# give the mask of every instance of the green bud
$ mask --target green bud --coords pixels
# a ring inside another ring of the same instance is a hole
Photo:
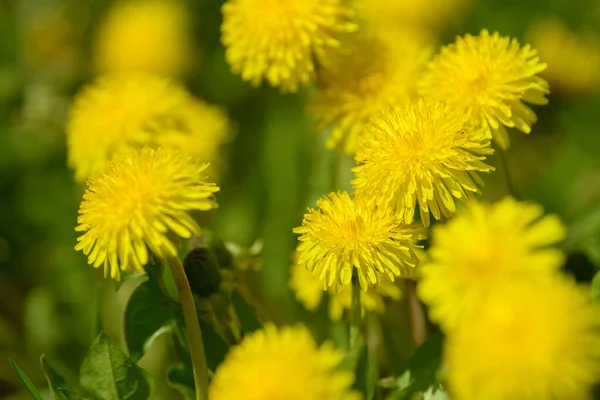
[[[194,247],[204,247],[209,249],[214,254],[218,261],[219,265],[223,268],[230,268],[233,263],[233,257],[223,241],[217,234],[209,230],[203,230],[202,235],[193,239],[191,245]]]
[[[221,283],[223,279],[219,268],[219,264],[217,258],[209,249],[204,247],[192,249],[185,258],[183,263],[186,275],[189,281],[192,292],[201,297],[208,297],[212,294],[218,292]]]

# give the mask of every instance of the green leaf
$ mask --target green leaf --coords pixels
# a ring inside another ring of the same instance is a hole
[[[596,273],[591,283],[591,292],[592,298],[594,302],[600,302],[600,272]]]
[[[68,385],[65,379],[49,364],[44,355],[42,355],[40,359],[41,366],[44,373],[48,382],[49,387],[54,394],[57,399],[64,400],[70,399],[63,393],[59,390],[66,388]]]
[[[367,346],[365,345],[363,340],[361,339],[353,356],[353,357],[357,357],[355,371],[355,381],[353,387],[355,389],[362,393],[365,400],[369,400],[373,399],[374,393],[374,380],[372,375],[373,371],[369,359]]]
[[[178,364],[170,366],[167,371],[167,383],[172,387],[182,393],[187,400],[195,400],[195,394],[193,370],[190,357],[182,357],[187,359]]]
[[[29,392],[35,400],[44,400],[40,393],[27,376],[13,359],[9,358],[9,361],[13,369],[16,373]]]
[[[58,389],[62,396],[68,400],[94,400],[90,398],[81,396],[79,393],[68,389],[60,388]]]
[[[438,371],[441,364],[443,344],[443,335],[440,333],[435,333],[428,338],[416,351],[398,375],[398,386],[399,391],[395,393],[395,399],[410,399],[415,393],[428,391],[432,386],[434,391],[440,386],[437,377]]]
[[[81,386],[89,393],[99,400],[146,400],[150,396],[151,388],[147,374],[130,359],[101,332],[93,343],[89,353],[81,366],[80,380]]]
[[[131,360],[138,361],[150,347],[157,337],[164,333],[172,330],[174,322],[174,314],[169,304],[169,300],[165,298],[155,279],[151,279],[142,283],[135,289],[128,302],[125,314],[125,321],[124,326],[126,341]]]

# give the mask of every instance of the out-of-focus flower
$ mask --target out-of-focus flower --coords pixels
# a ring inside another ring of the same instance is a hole
[[[445,25],[459,16],[462,12],[466,11],[472,0],[369,0],[353,0],[358,14],[366,20],[375,24],[379,24],[387,26],[402,25],[415,25],[432,26],[430,27]]]
[[[210,400],[237,400],[241,399],[262,400],[280,399],[293,400],[358,400],[362,397],[350,388],[354,379],[351,372],[339,368],[345,353],[336,349],[328,342],[318,347],[308,330],[301,326],[277,328],[269,323],[264,329],[245,336],[241,343],[230,350],[222,364],[217,368],[209,389]]]
[[[444,225],[437,225],[433,231],[432,245],[429,251],[430,261],[423,264],[420,268],[421,279],[419,287],[419,297],[430,306],[430,317],[444,327],[453,328],[461,319],[466,318],[485,306],[485,299],[493,288],[504,281],[515,280],[534,281],[554,273],[565,259],[561,251],[550,246],[564,239],[565,228],[556,215],[543,215],[543,209],[539,205],[518,202],[509,197],[495,204],[485,204],[475,203]]]
[[[466,35],[462,37],[457,37],[456,42],[442,48],[441,52],[431,61],[421,83],[421,93],[441,100],[479,123],[493,134],[494,138],[503,149],[508,149],[510,141],[505,127],[515,127],[525,133],[530,133],[532,124],[538,119],[536,115],[523,101],[538,105],[548,104],[545,95],[549,93],[549,86],[547,81],[537,75],[546,68],[546,64],[541,62],[536,51],[528,45],[521,47],[515,38],[502,37],[496,32],[490,35],[487,30],[482,30],[479,36]]]
[[[489,400],[517,399],[524,400],[552,399],[565,400],[590,398],[590,389],[600,376],[600,328],[597,308],[592,304],[588,289],[577,285],[564,277],[554,276],[533,284],[522,281],[502,285],[495,290],[492,298],[476,317],[462,322],[456,330],[448,335],[445,352],[445,366],[447,386],[456,400],[482,399]]]
[[[483,184],[476,172],[490,172],[494,168],[484,163],[486,156],[492,153],[485,131],[480,127],[472,125],[468,115],[457,112],[443,104],[422,99],[392,105],[367,126],[367,133],[363,135],[355,158],[359,165],[355,167],[356,177],[353,181],[357,194],[371,197],[379,207],[392,207],[406,223],[411,223],[418,203],[422,223],[428,227],[431,213],[437,219],[450,217],[456,209],[455,200],[466,201],[472,198],[474,193],[479,192],[478,186]]]
[[[218,160],[220,146],[231,137],[231,128],[225,113],[222,109],[207,104],[193,97],[181,86],[175,82],[158,76],[143,73],[137,74],[114,75],[102,77],[84,89],[77,97],[73,105],[67,130],[68,160],[69,166],[75,170],[76,180],[82,181],[99,170],[116,154],[144,146],[157,147],[172,147],[180,149],[202,161],[213,162]]]
[[[285,92],[295,92],[299,86],[304,85],[314,76],[315,62],[323,58],[326,52],[339,47],[338,34],[357,29],[351,21],[354,12],[342,5],[342,0],[228,0],[222,7],[223,19],[221,40],[226,48],[226,58],[234,73],[241,74],[242,79],[257,87],[265,80],[272,86],[278,87]]]
[[[307,310],[314,310],[318,307],[325,292],[322,287],[322,283],[308,271],[304,265],[295,262],[291,268],[290,287],[294,292],[296,297],[303,305]],[[385,310],[385,298],[397,300],[401,298],[401,291],[399,286],[395,283],[389,281],[386,277],[377,272],[378,276],[378,285],[369,287],[366,292],[361,293],[360,297],[361,309],[363,314],[367,311],[371,311],[382,314]],[[342,318],[344,311],[351,309],[352,293],[352,285],[348,284],[341,287],[338,293],[331,290],[326,291],[329,295],[329,316],[331,320],[338,321]]]
[[[324,133],[330,129],[327,147],[338,147],[348,153],[355,153],[360,138],[370,117],[379,112],[390,104],[416,94],[420,74],[431,52],[429,47],[407,32],[399,35],[396,29],[395,43],[384,38],[392,32],[376,34],[360,35],[349,44],[349,49],[337,53],[318,73],[318,89],[313,97],[310,108],[312,114],[318,119],[317,130]]]
[[[309,209],[302,222],[302,226],[294,229],[295,233],[300,234],[298,248],[298,263],[303,264],[321,283],[323,288],[331,288],[337,292],[344,286],[350,284],[355,268],[362,291],[367,291],[368,287],[379,284],[381,274],[385,275],[388,280],[393,282],[396,277],[410,275],[413,268],[419,263],[414,251],[418,246],[413,243],[424,238],[422,231],[418,227],[404,224],[403,220],[389,209],[371,204],[359,197],[351,198],[347,192],[337,192],[317,200],[317,210]]]
[[[101,73],[124,72],[149,72],[172,76],[179,76],[185,74],[193,64],[194,52],[189,11],[181,0],[127,0],[116,3],[107,15],[96,36],[94,60],[97,68]]]
[[[190,157],[172,149],[144,149],[114,158],[101,172],[90,178],[79,211],[77,231],[82,232],[75,249],[83,251],[88,257],[88,262],[97,268],[103,266],[105,275],[110,274],[111,278],[119,279],[121,271],[143,272],[143,266],[150,260],[148,250],[160,259],[177,256],[176,237],[190,238],[193,234],[200,235],[200,228],[192,217],[188,214],[188,210],[209,210],[217,207],[213,194],[220,189],[214,184],[205,182],[202,174],[207,166]]]
[[[553,90],[576,94],[592,92],[596,89],[600,80],[600,37],[592,35],[579,35],[571,31],[561,19],[545,19],[537,22],[530,27],[526,35],[527,40],[537,49],[541,58],[548,64],[548,68],[540,74],[552,84]]]

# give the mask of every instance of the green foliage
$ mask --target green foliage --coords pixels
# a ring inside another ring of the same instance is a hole
[[[146,400],[150,395],[151,389],[149,379],[146,373],[130,359],[101,332],[94,342],[87,357],[82,364],[80,378],[81,386],[98,400]]]
[[[94,400],[90,398],[82,396],[76,392],[68,389],[59,389],[60,392],[62,396],[69,400]]]
[[[167,372],[167,383],[172,387],[182,393],[186,399],[191,400],[195,398],[194,380],[193,373],[193,368],[191,362],[191,360],[188,355],[187,357],[181,357],[185,360],[180,363],[168,367]]]
[[[355,389],[362,393],[365,400],[369,400],[373,399],[374,393],[373,365],[372,364],[368,354],[368,349],[361,338],[361,344],[355,347],[353,357],[357,357],[354,361],[356,365],[354,369],[355,373],[355,381],[353,387]]]
[[[53,393],[58,400],[69,400],[69,397],[61,391],[68,387],[66,380],[51,366],[44,356],[41,356],[40,362],[50,388]]]
[[[595,302],[600,303],[600,272],[599,272],[597,273],[596,273],[592,281],[591,286],[591,294],[592,298]]]
[[[44,400],[40,393],[27,376],[13,359],[9,359],[9,362],[21,381],[25,386],[28,391],[32,396],[34,400]]]
[[[160,334],[172,331],[175,319],[171,305],[162,292],[155,279],[149,279],[138,286],[131,296],[128,302],[125,315],[124,327],[126,340],[130,358],[135,361],[139,360]]]
[[[409,360],[404,368],[397,374],[396,387],[397,391],[393,395],[393,400],[411,399],[414,394],[421,392],[425,392],[429,390],[435,391],[439,386],[439,382],[437,378],[438,371],[441,363],[443,342],[444,336],[440,333],[435,333],[428,338],[416,351],[414,355]]]

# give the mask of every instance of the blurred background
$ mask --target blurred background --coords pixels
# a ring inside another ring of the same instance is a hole
[[[247,248],[262,239],[261,269],[253,274],[253,288],[272,320],[281,323],[304,321],[315,326],[326,324],[326,312],[309,313],[301,308],[288,288],[289,268],[296,238],[291,229],[299,224],[306,207],[331,190],[349,188],[351,176],[333,177],[331,171],[343,156],[325,148],[323,135],[317,133],[305,107],[310,88],[289,96],[268,87],[254,88],[229,71],[219,39],[221,0],[156,0],[114,1],[91,0],[0,0],[0,399],[29,399],[7,359],[15,358],[39,388],[45,385],[38,359],[43,352],[65,373],[75,375],[99,326],[118,343],[123,344],[121,328],[124,307],[132,286],[127,282],[119,288],[88,265],[83,254],[74,251],[77,211],[84,189],[67,166],[65,130],[69,106],[79,89],[103,72],[120,69],[151,70],[180,79],[193,94],[226,110],[234,136],[221,146],[214,178],[222,188],[217,197],[221,207],[205,222],[225,240]],[[568,266],[581,281],[589,281],[600,264],[600,14],[600,2],[596,0],[445,0],[449,8],[439,12],[425,0],[376,0],[398,11],[396,24],[416,24],[430,35],[436,48],[467,32],[476,34],[483,28],[514,36],[538,49],[548,68],[543,74],[551,83],[550,105],[536,109],[539,119],[530,136],[511,132],[512,145],[506,157],[516,192],[521,198],[541,203],[548,212],[557,212],[569,227],[569,239],[564,245],[570,256]],[[485,178],[484,199],[497,200],[507,193],[506,175],[496,156],[490,160],[499,169]],[[156,377],[160,377],[170,356],[160,343],[141,362]],[[157,378],[155,398],[178,398]],[[399,349],[389,356],[391,364],[400,364],[411,349]],[[401,334],[405,323],[392,313],[387,320]]]

